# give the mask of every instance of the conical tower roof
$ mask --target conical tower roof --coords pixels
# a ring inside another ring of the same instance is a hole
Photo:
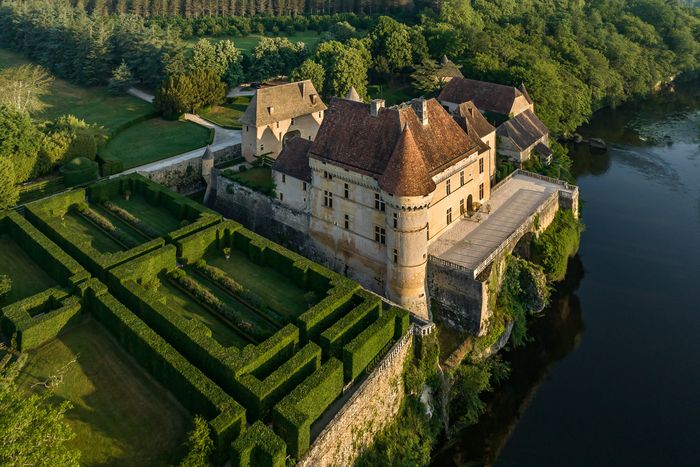
[[[430,175],[427,163],[417,144],[409,127],[405,125],[401,136],[394,149],[383,174],[379,181],[380,188],[387,192],[397,196],[426,196],[435,190],[436,186]]]
[[[443,65],[443,66],[449,63],[450,63],[450,61],[446,55],[444,54],[441,59],[441,65]]]
[[[211,150],[211,145],[208,145],[203,156],[202,160],[213,160],[214,158],[214,156]]]
[[[361,99],[353,85],[346,94],[345,99],[357,102],[361,102]]]

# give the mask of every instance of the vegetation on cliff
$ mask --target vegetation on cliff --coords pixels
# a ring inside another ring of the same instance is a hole
[[[565,278],[568,261],[578,250],[583,225],[579,219],[575,218],[571,210],[561,209],[557,213],[553,221],[548,228],[533,241],[534,256],[537,263],[541,265],[549,281],[560,281]]]

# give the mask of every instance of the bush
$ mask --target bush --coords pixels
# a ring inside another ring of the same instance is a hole
[[[232,445],[231,467],[286,467],[286,445],[271,429],[259,420],[251,426],[240,436],[236,439]]]
[[[533,241],[536,262],[543,267],[548,279],[554,281],[559,281],[563,279],[566,273],[568,258],[574,255],[578,250],[581,232],[583,231],[583,226],[579,220],[575,218],[572,210],[560,209],[552,222],[543,233]]]
[[[209,464],[209,459],[214,448],[214,444],[210,436],[210,428],[207,424],[205,419],[198,415],[194,419],[194,429],[188,434],[187,447],[187,454],[181,462],[179,467],[207,467]]]
[[[338,360],[332,357],[321,367],[277,404],[273,411],[273,423],[275,430],[286,443],[289,453],[298,460],[310,447],[310,427],[342,392],[343,386],[343,364]]]
[[[77,157],[60,168],[60,172],[64,178],[64,184],[69,187],[79,185],[96,180],[99,176],[99,171],[97,163],[85,157]]]

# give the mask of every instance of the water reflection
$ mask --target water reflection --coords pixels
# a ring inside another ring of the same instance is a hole
[[[569,263],[566,279],[554,291],[550,305],[540,317],[532,320],[528,332],[534,338],[525,347],[503,351],[503,358],[511,363],[511,377],[493,392],[487,399],[488,410],[481,418],[478,424],[467,428],[458,433],[445,448],[434,456],[433,466],[477,466],[494,464],[499,454],[541,383],[546,379],[550,366],[576,349],[580,343],[583,326],[580,302],[575,293],[584,273],[580,258],[576,256]]]

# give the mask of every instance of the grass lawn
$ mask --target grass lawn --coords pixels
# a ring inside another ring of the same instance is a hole
[[[210,329],[212,333],[212,337],[222,345],[226,347],[235,346],[233,347],[242,348],[251,343],[238,333],[228,324],[220,319],[198,304],[189,296],[182,292],[176,287],[165,277],[161,277],[161,285],[158,290],[160,294],[166,296],[166,304],[170,310],[188,319],[193,319],[199,321]]]
[[[232,41],[237,48],[244,52],[251,52],[257,45],[263,35],[256,34],[252,34],[244,37],[229,36],[211,37],[206,38],[215,43],[228,39]],[[280,37],[286,37],[291,41],[295,43],[300,41],[305,43],[308,49],[316,45],[320,39],[320,35],[313,31],[306,31]],[[187,40],[185,44],[189,50],[201,38],[195,37]]]
[[[215,296],[220,300],[238,312],[257,329],[262,333],[269,337],[281,327],[283,323],[279,323],[279,327],[274,326],[238,300],[206,278],[190,270],[188,275],[210,291]],[[246,330],[242,330],[244,334]]]
[[[0,307],[28,297],[54,286],[58,285],[38,264],[34,262],[20,245],[10,235],[0,234],[0,275],[8,275],[12,281],[12,289],[8,295],[0,299]]]
[[[410,100],[420,95],[420,93],[414,91],[410,84],[396,83],[390,83],[382,85],[368,85],[368,93],[371,99],[377,98],[386,100],[386,106],[396,105]]]
[[[60,79],[54,79],[49,92],[42,99],[47,106],[45,110],[38,114],[38,118],[53,119],[63,115],[71,114],[85,120],[89,123],[95,123],[103,126],[111,132],[120,126],[134,119],[153,112],[153,106],[149,103],[131,96],[112,96],[107,93],[106,87],[97,87],[85,88],[74,85]],[[0,48],[0,69],[7,67],[30,63],[27,59],[20,55]]]
[[[272,268],[262,267],[252,262],[241,252],[234,249],[229,260],[217,252],[213,252],[205,257],[207,263],[224,271],[244,287],[249,289],[265,299],[269,307],[283,316],[290,322],[309,308],[304,296],[305,291],[293,284],[289,278],[281,274]]]
[[[64,219],[60,224],[71,233],[67,237],[79,241],[82,239],[87,239],[93,248],[102,254],[119,252],[125,250],[122,246],[96,226],[83,217],[79,214],[71,210],[65,214]]]
[[[201,117],[215,124],[226,128],[241,129],[242,126],[239,120],[245,111],[253,96],[238,96],[227,100],[227,102],[219,106],[213,106],[199,113]]]
[[[271,168],[263,166],[250,168],[242,172],[235,172],[231,170],[224,171],[223,175],[230,179],[250,188],[263,193],[270,194],[275,187],[271,175]]]
[[[157,118],[145,121],[129,128],[112,138],[105,147],[99,150],[101,157],[118,159],[122,161],[125,169],[135,167],[183,153],[206,146],[210,142],[209,129],[190,122],[170,121]]]
[[[116,197],[110,201],[120,207],[126,210],[150,227],[163,235],[168,233],[181,227],[181,221],[171,214],[167,209],[150,203],[142,196],[138,194],[132,194],[128,201],[121,197]]]
[[[67,413],[67,418],[77,436],[69,443],[83,452],[79,462],[83,465],[163,465],[176,463],[182,452],[180,447],[190,426],[191,416],[118,345],[98,322],[90,319],[31,353],[28,363],[20,375],[19,382],[26,387],[37,381],[43,381],[73,359],[78,360],[67,368],[63,381],[56,389],[55,401],[69,400],[74,407]]]

